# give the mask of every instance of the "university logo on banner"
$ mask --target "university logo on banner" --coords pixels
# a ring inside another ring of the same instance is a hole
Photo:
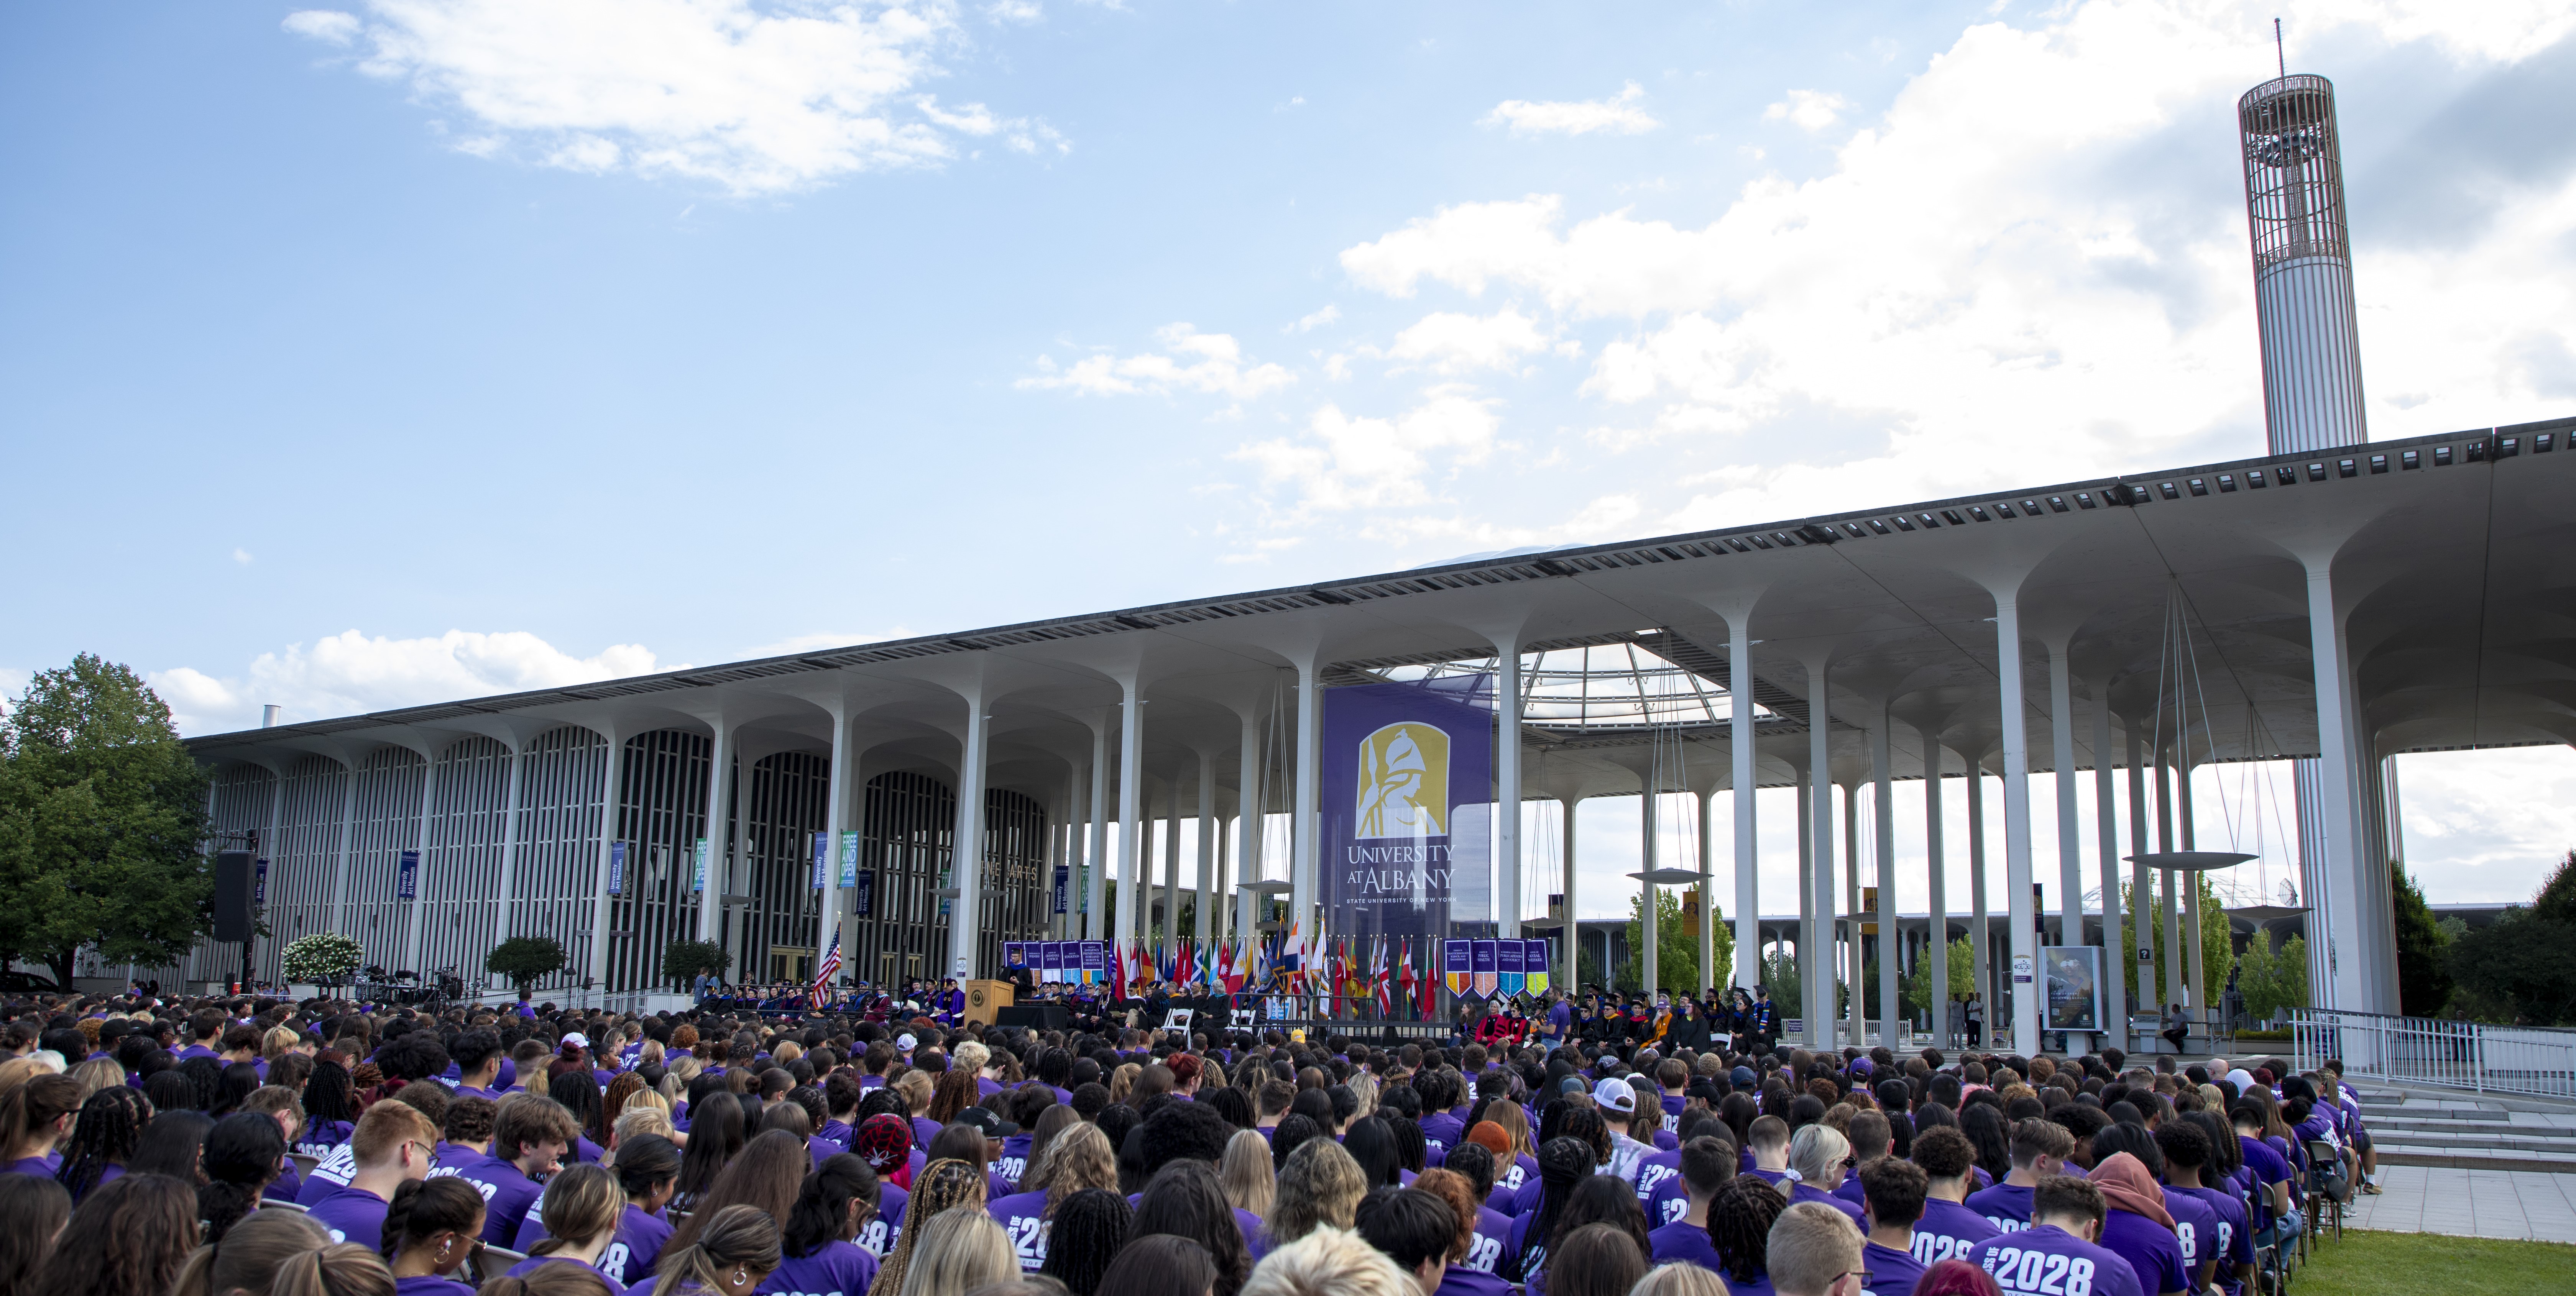
[[[1368,840],[1447,836],[1449,741],[1447,733],[1427,723],[1406,722],[1384,726],[1363,739],[1359,748],[1355,839]]]
[[[1499,988],[1499,967],[1498,942],[1494,940],[1472,940],[1472,989],[1478,996],[1493,997]]]
[[[1525,985],[1523,967],[1524,942],[1518,939],[1497,941],[1497,979],[1499,993],[1504,996],[1517,996],[1523,993]]]
[[[1457,687],[1396,683],[1330,689],[1323,700],[1322,902],[1338,934],[1365,941],[1397,937],[1446,938],[1460,896],[1476,905],[1481,883],[1460,887],[1491,869],[1491,688],[1476,676]]]
[[[1471,942],[1467,940],[1445,940],[1442,945],[1443,955],[1444,980],[1452,996],[1466,994],[1471,986]]]
[[[1543,995],[1550,987],[1548,943],[1545,939],[1524,939],[1523,967],[1526,992],[1533,995]]]

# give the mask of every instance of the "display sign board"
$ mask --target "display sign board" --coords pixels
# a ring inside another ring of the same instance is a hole
[[[2107,1018],[2101,947],[2092,946],[2047,946],[2041,950],[2042,965],[2047,972],[2046,993],[2043,1001],[2044,1031],[2105,1031]]]
[[[1360,939],[1380,935],[1447,936],[1461,869],[1489,869],[1493,720],[1490,676],[1474,675],[1427,683],[1394,683],[1329,689],[1323,697],[1321,844],[1321,903],[1335,916],[1336,932]]]
[[[419,850],[405,850],[400,853],[396,894],[398,899],[408,900],[417,898],[418,877],[420,854]]]
[[[628,845],[624,840],[610,843],[609,856],[609,871],[607,893],[612,896],[623,896],[624,890]]]

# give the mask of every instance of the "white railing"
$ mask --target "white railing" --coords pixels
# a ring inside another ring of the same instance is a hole
[[[2294,1063],[2304,1071],[2330,1058],[2340,1058],[2345,1076],[2478,1091],[2576,1098],[2576,1029],[2499,1026],[2468,1022],[2303,1008],[2290,1010]]]

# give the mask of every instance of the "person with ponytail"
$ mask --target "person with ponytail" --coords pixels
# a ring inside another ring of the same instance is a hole
[[[0,1096],[0,1173],[18,1173],[54,1177],[62,1161],[57,1148],[69,1135],[86,1093],[81,1082],[63,1074],[37,1074]]]
[[[596,1264],[610,1280],[631,1285],[643,1283],[650,1275],[674,1228],[661,1214],[674,1195],[681,1153],[668,1138],[654,1134],[636,1134],[623,1139],[617,1147],[614,1170],[627,1200],[613,1240]]]
[[[830,1157],[805,1180],[784,1232],[781,1263],[759,1290],[808,1296],[865,1296],[881,1265],[877,1257],[854,1242],[862,1229],[875,1216],[878,1184],[874,1171],[859,1156],[843,1153]]]
[[[83,1105],[66,1145],[56,1176],[76,1202],[97,1186],[121,1176],[140,1141],[143,1127],[152,1117],[151,1105],[139,1089],[118,1085],[95,1091]]]
[[[480,1251],[485,1208],[479,1193],[470,1185],[451,1177],[401,1183],[389,1205],[379,1249],[391,1268],[396,1296],[474,1296],[474,1286],[450,1277],[473,1262]]]
[[[980,1212],[987,1208],[988,1177],[977,1162],[945,1158],[928,1163],[915,1178],[908,1210],[915,1226],[901,1231],[893,1254],[886,1258],[869,1290],[873,1296],[899,1296],[921,1224],[956,1206],[970,1205]]]
[[[781,1233],[776,1220],[758,1207],[738,1203],[713,1211],[691,1241],[666,1252],[657,1268],[658,1276],[648,1296],[751,1296],[781,1263]],[[480,1296],[509,1296],[487,1289]],[[975,1176],[975,1186],[981,1188],[980,1176]]]
[[[304,1215],[285,1210],[257,1211],[217,1243],[198,1246],[188,1257],[174,1284],[167,1288],[172,1296],[395,1296],[397,1285],[383,1260],[361,1244],[332,1242],[325,1230]],[[132,1289],[137,1292],[165,1290],[156,1287]],[[139,1176],[121,1180],[118,1186],[135,1182]]]
[[[274,1119],[256,1113],[238,1112],[217,1121],[205,1140],[203,1155],[204,1182],[197,1191],[199,1218],[204,1223],[200,1241],[213,1242],[256,1207],[283,1160],[285,1142]]]
[[[508,1270],[509,1275],[524,1276],[546,1265],[577,1264],[598,1272],[597,1261],[613,1242],[627,1199],[613,1171],[594,1164],[574,1164],[559,1171],[547,1183],[536,1212],[543,1220],[546,1236],[531,1245],[528,1259]],[[624,1296],[625,1287],[611,1280],[610,1296]]]
[[[1535,1208],[1515,1218],[1506,1250],[1514,1258],[1505,1277],[1524,1282],[1545,1270],[1549,1243],[1559,1230],[1557,1226],[1578,1185],[1595,1171],[1597,1148],[1581,1137],[1561,1136],[1543,1143],[1539,1151],[1541,1195]]]

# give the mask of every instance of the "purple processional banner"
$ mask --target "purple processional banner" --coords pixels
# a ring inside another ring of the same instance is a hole
[[[1489,871],[1493,719],[1490,676],[1461,676],[1418,684],[1394,683],[1330,689],[1323,695],[1321,877],[1327,931],[1331,937],[1368,937],[1381,934],[1441,938],[1450,935],[1453,899],[1482,896]],[[1489,916],[1477,911],[1463,916],[1480,922]]]

